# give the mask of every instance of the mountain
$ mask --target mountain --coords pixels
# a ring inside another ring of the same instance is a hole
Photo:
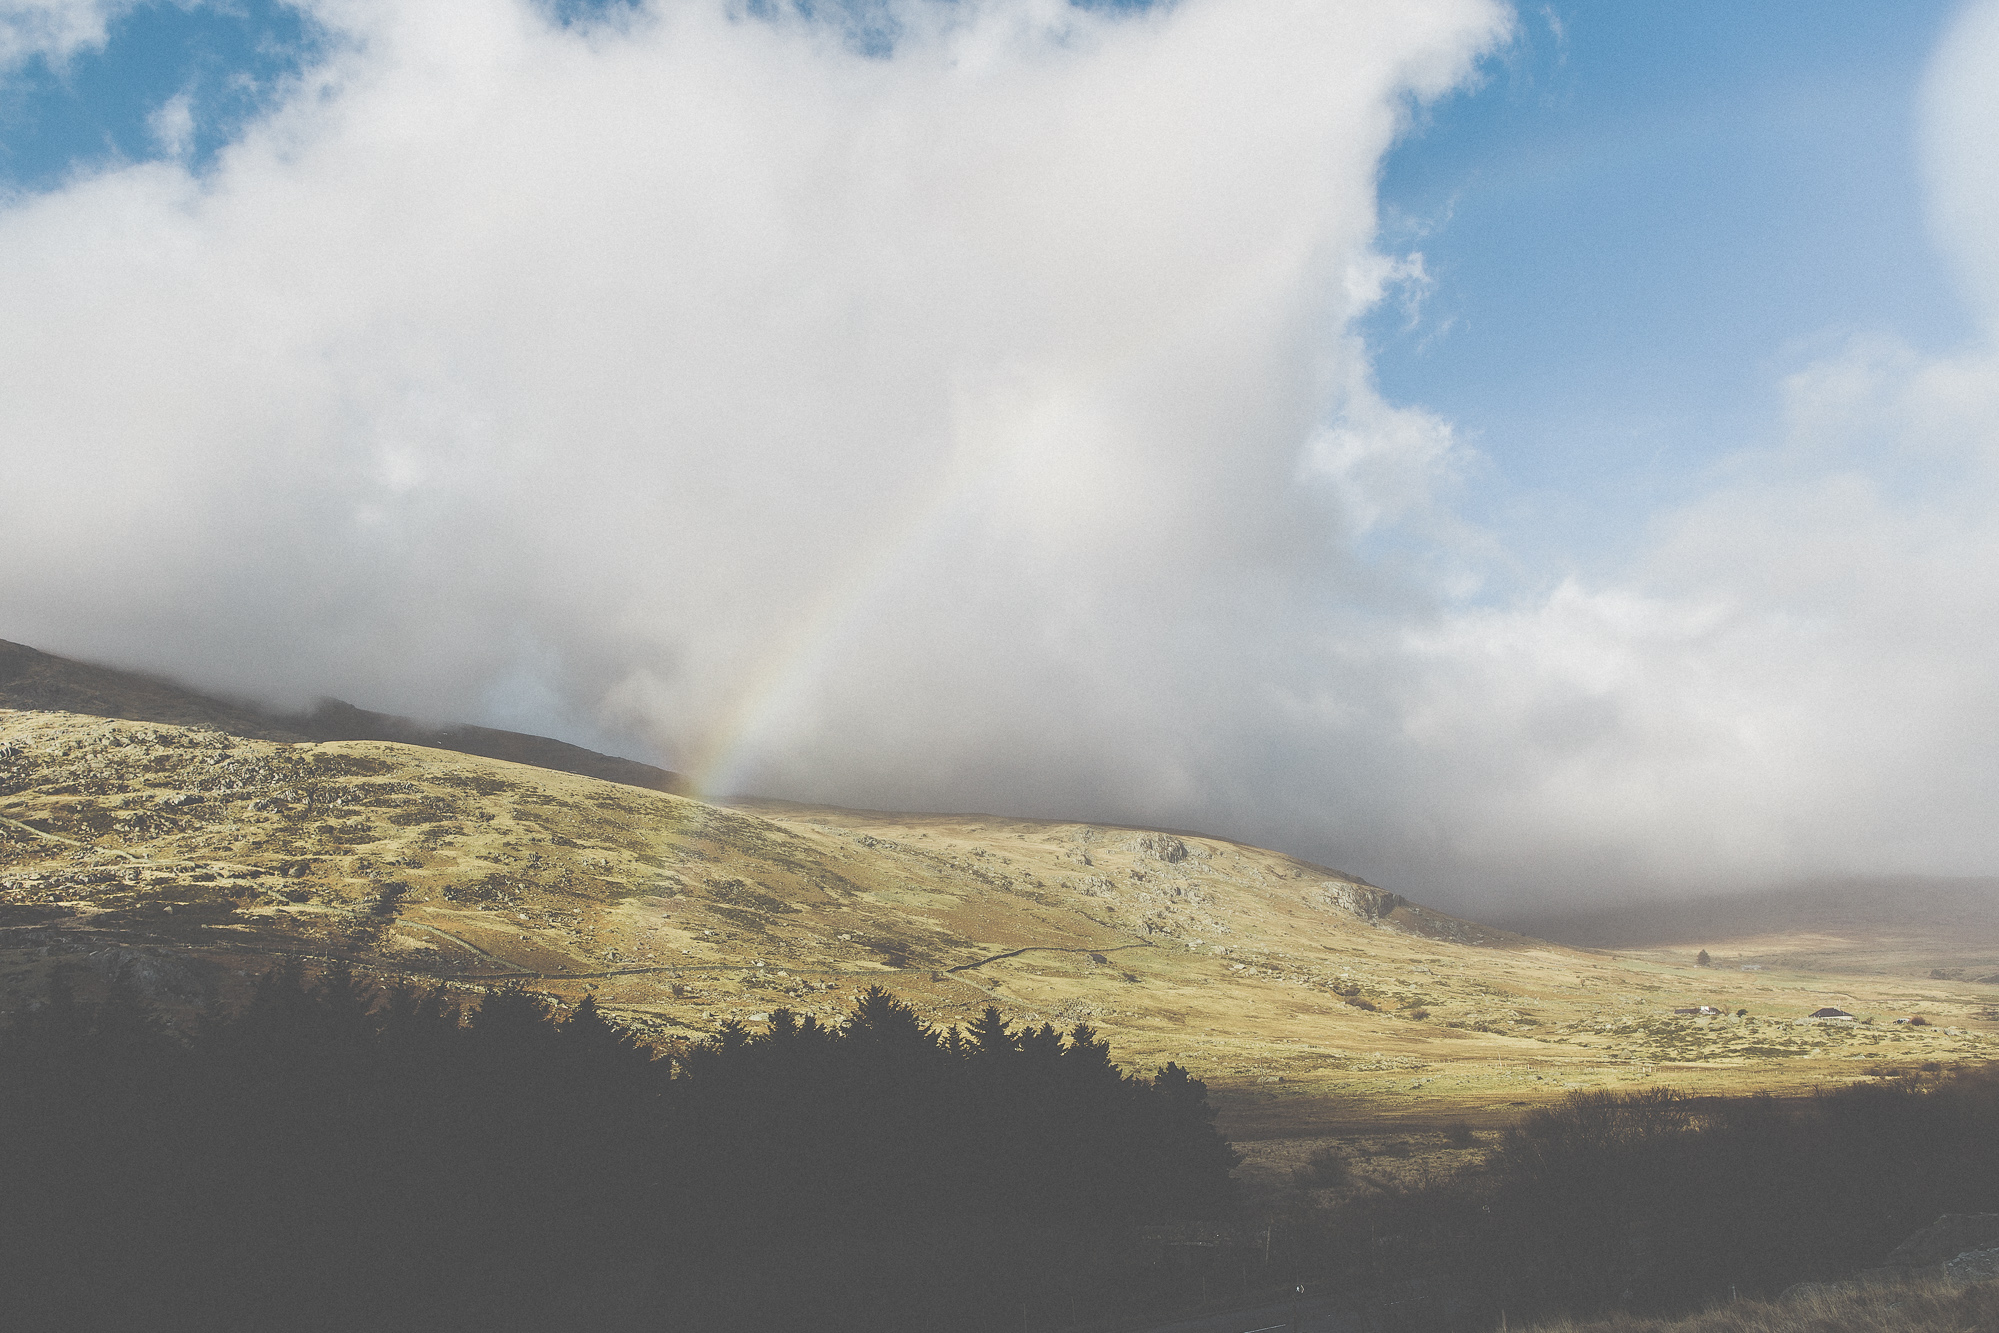
[[[372,740],[389,741],[508,761],[662,792],[685,793],[690,787],[682,776],[665,769],[617,756],[606,755],[551,738],[465,724],[432,728],[405,718],[364,710],[339,700],[329,699],[321,701],[310,713],[281,716],[279,723],[316,741]]]
[[[40,652],[32,647],[0,639],[0,708],[37,711],[61,711],[92,716],[213,728],[238,737],[293,742],[306,737],[263,712],[191,691],[163,678],[88,664]]]
[[[1093,1025],[1133,1067],[1178,1061],[1212,1082],[1239,1139],[1324,1131],[1329,1121],[1493,1114],[1576,1087],[1620,1087],[1664,1078],[1687,1088],[1797,1090],[1903,1064],[1992,1054],[1987,990],[1971,979],[1913,981],[1694,968],[1690,960],[1592,953],[1438,913],[1351,875],[1272,851],[1195,833],[990,815],[859,811],[761,801],[717,804],[570,771],[573,747],[507,733],[418,729],[359,710],[327,709],[286,724],[161,683],[9,647],[0,667],[0,1008],[34,1002],[58,968],[86,987],[121,979],[190,1012],[228,1000],[275,958],[341,959],[381,984],[532,985],[569,1004],[593,993],[603,1009],[662,1045],[695,1040],[783,1007],[837,1018],[867,984],[886,984],[937,1024],[964,1024],[994,1004],[1013,1022]],[[1797,1020],[1824,1004],[1882,1020],[1835,1030]],[[558,762],[546,767],[464,751],[495,738]],[[312,729],[382,731],[425,739],[313,739]],[[1672,1011],[1704,1003],[1729,1017],[1688,1019]],[[1923,1028],[1888,1025],[1889,1014],[1924,1012]]]
[[[655,766],[597,752],[546,737],[469,725],[433,727],[406,718],[365,710],[340,700],[327,699],[305,714],[278,713],[201,694],[161,678],[73,661],[0,639],[0,707],[25,710],[57,710],[100,717],[211,728],[239,737],[290,742],[304,741],[383,740],[494,758],[660,791],[683,792],[689,786],[680,775]]]

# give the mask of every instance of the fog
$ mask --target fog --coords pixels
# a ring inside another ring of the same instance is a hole
[[[698,0],[665,0],[579,28],[503,0],[319,0],[330,54],[205,172],[173,160],[111,168],[0,206],[0,636],[289,706],[329,693],[372,708],[539,732],[684,770],[709,790],[898,809],[983,809],[1202,829],[1310,856],[1446,908],[1721,887],[1807,873],[1991,873],[1999,864],[1999,486],[1999,360],[1980,348],[1942,359],[1857,335],[1782,383],[1782,428],[1743,449],[1613,559],[1539,567],[1463,516],[1488,467],[1457,422],[1379,397],[1355,320],[1414,281],[1416,260],[1377,246],[1374,173],[1416,107],[1466,81],[1513,20],[1479,0],[1195,0],[1137,13],[1042,2],[897,5],[872,12],[872,34]],[[1924,93],[1933,216],[1982,312],[1999,315],[1999,5],[1978,5],[1951,30]],[[103,7],[48,5],[50,41],[85,42]]]

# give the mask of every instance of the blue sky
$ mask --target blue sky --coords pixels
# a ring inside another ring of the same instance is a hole
[[[149,122],[174,98],[187,97],[195,131],[185,149],[196,165],[205,167],[243,124],[268,106],[283,79],[294,76],[317,55],[325,34],[297,9],[260,0],[224,6],[139,5],[113,19],[103,44],[37,56],[14,71],[0,96],[0,179],[16,190],[47,190],[80,171],[101,169],[109,163],[157,158],[169,154]]]
[[[288,704],[329,692],[368,706],[540,732],[686,769],[709,788],[889,808],[980,808],[1209,829],[1297,852],[1446,906],[1858,871],[1999,872],[1999,406],[1999,1],[1771,5],[1460,0],[1208,0],[1062,7],[996,0],[528,5],[525,0],[0,0],[0,466],[33,482],[0,491],[0,636]]]
[[[1383,391],[1398,401],[1422,403],[1454,420],[1491,459],[1501,480],[1474,505],[1486,518],[1583,552],[1629,533],[1632,518],[1690,493],[1717,459],[1769,437],[1776,415],[1775,380],[1842,337],[1885,334],[1931,352],[1959,346],[1974,332],[1947,265],[1930,241],[1917,165],[1917,87],[1952,5],[1944,3],[1783,5],[1612,0],[1523,7],[1517,41],[1484,63],[1482,83],[1437,105],[1383,165],[1384,246],[1420,250],[1433,285],[1415,315],[1391,302],[1366,323]]]

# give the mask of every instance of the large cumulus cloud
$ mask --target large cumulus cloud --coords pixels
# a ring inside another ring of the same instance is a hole
[[[1033,1],[892,8],[892,52],[837,27],[670,0],[573,29],[504,0],[322,0],[328,58],[199,179],[173,163],[121,167],[0,212],[0,434],[11,484],[0,498],[0,635],[288,702],[326,690],[375,706],[544,731],[688,768],[717,788],[896,807],[977,807],[1199,826],[1284,845],[1450,904],[1826,868],[1989,869],[1996,849],[1973,811],[1992,794],[1993,373],[1981,353],[1942,363],[1862,343],[1791,381],[1784,440],[1741,458],[1617,567],[1529,570],[1453,515],[1452,494],[1481,475],[1450,421],[1378,398],[1351,323],[1411,266],[1375,252],[1374,172],[1410,105],[1462,82],[1509,21],[1493,4],[1198,0],[1122,14]],[[1932,94],[1939,199],[1991,152],[1968,83],[1996,63],[1976,17],[1954,31]],[[1994,235],[1975,205],[1948,205],[1971,256]]]

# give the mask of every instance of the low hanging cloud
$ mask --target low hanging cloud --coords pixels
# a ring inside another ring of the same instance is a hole
[[[845,28],[679,0],[562,28],[535,6],[498,0],[322,0],[327,57],[200,177],[176,162],[123,166],[0,211],[1,636],[289,704],[326,691],[375,707],[545,732],[687,769],[711,788],[900,808],[980,808],[1202,827],[1293,849],[1448,904],[1836,869],[1989,870],[1999,668],[1991,664],[1993,366],[1860,345],[1794,379],[1784,446],[1744,458],[1701,501],[1666,516],[1635,565],[1537,577],[1452,512],[1477,463],[1445,419],[1376,395],[1352,321],[1421,264],[1375,251],[1374,171],[1411,105],[1463,83],[1511,21],[1495,4],[1191,0],[1134,14],[1049,3],[909,4],[881,11],[887,54]],[[1954,31],[1932,94],[1937,189],[1991,156],[1975,75],[1999,65],[1975,16]],[[1968,255],[1999,232],[1970,204]]]

